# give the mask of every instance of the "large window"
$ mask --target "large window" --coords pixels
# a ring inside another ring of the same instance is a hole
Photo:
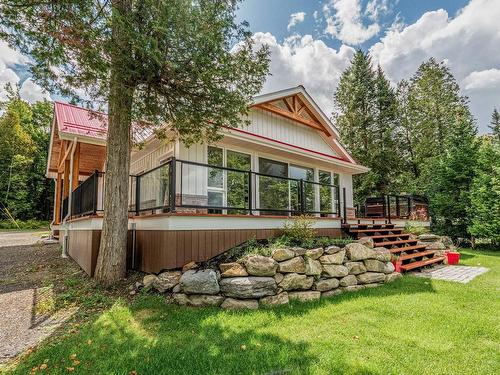
[[[285,213],[289,210],[289,190],[293,189],[297,192],[297,183],[294,187],[289,187],[288,172],[288,164],[263,158],[259,158],[259,173],[266,175],[258,175],[259,197],[259,207],[262,209],[261,214],[277,215],[281,215]]]
[[[314,181],[314,170],[311,168],[307,168],[293,165],[289,165],[289,173],[290,177],[296,179],[304,181],[304,188],[305,210],[311,212],[315,211],[314,193],[315,185],[307,182],[308,181]],[[297,211],[301,210],[299,196],[300,185],[298,189],[290,189],[290,195],[291,209]],[[296,184],[296,182],[292,182]]]
[[[338,200],[337,193],[337,188],[339,181],[339,176],[338,174],[320,170],[318,174],[319,176],[319,181],[322,185],[321,184],[319,189],[320,199],[320,210],[323,216],[329,213],[336,212]]]
[[[230,150],[226,150],[217,147],[209,146],[207,158],[210,166],[217,166],[209,168],[207,185],[208,187],[208,206],[223,207],[248,208],[248,199],[249,185],[248,173],[237,171],[229,171],[222,168],[215,167],[224,167],[246,171],[251,171],[251,159],[250,155]],[[209,213],[223,213],[223,209],[210,209]],[[229,210],[228,213],[245,213],[245,211],[239,210]]]

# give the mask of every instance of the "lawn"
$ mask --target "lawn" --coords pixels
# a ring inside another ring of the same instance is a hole
[[[500,288],[500,253],[468,250],[462,253],[463,264],[489,267],[490,271],[465,285],[408,276],[389,285],[306,304],[297,303],[279,309],[250,312],[234,312],[215,309],[195,309],[166,305],[161,296],[141,296],[134,303],[118,302],[89,322],[65,334],[61,339],[43,344],[38,349],[22,359],[13,373],[25,374],[37,367],[36,373],[67,374],[71,372],[81,374],[374,374],[500,374]]]

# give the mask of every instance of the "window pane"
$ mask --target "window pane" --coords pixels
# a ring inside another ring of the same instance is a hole
[[[219,188],[223,188],[223,170],[216,168],[208,168],[208,187]],[[220,148],[208,146],[208,152],[207,157],[209,165],[223,166],[223,150]]]
[[[248,208],[248,191],[249,175],[248,173],[233,171],[227,171],[227,207],[244,208]],[[242,170],[251,170],[251,159],[250,155],[228,150],[226,155],[227,159],[227,167]],[[232,211],[228,213],[243,213],[245,212]]]
[[[223,206],[223,193],[221,192],[215,192],[209,191],[208,194],[208,205],[211,206],[217,206],[219,207]]]
[[[266,215],[281,215],[286,214],[285,210],[289,210],[289,183],[287,179],[279,178],[278,177],[288,177],[288,164],[263,158],[259,158],[259,172],[262,173],[277,177],[258,176],[259,186],[259,204],[260,208],[269,210],[271,211],[262,211],[261,214]]]
[[[285,163],[271,160],[262,158],[259,158],[259,172],[265,174],[281,177],[288,177],[288,165]]]
[[[311,168],[302,167],[300,166],[290,165],[289,170],[290,177],[296,179],[307,181],[314,181],[314,170]],[[305,202],[304,206],[306,211],[310,212],[314,212],[314,185],[304,182],[304,196]],[[300,200],[298,194],[299,189],[290,188],[290,196],[292,204],[293,209],[298,211],[301,209],[300,204]]]

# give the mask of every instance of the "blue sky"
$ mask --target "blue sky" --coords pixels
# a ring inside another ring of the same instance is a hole
[[[237,14],[238,19],[248,21],[257,45],[268,45],[271,52],[270,73],[262,91],[268,92],[302,84],[328,115],[333,111],[332,96],[335,90],[341,73],[348,66],[356,47],[371,53],[373,64],[380,64],[394,85],[402,79],[411,77],[421,63],[431,57],[445,62],[453,73],[462,89],[462,93],[470,98],[470,106],[479,127],[480,133],[487,133],[491,114],[494,107],[500,108],[500,0],[254,0],[243,0]],[[31,101],[51,97],[31,80],[26,65],[26,58],[0,41],[0,87],[8,82],[21,85],[21,97]],[[0,100],[5,99],[5,92],[0,89]]]

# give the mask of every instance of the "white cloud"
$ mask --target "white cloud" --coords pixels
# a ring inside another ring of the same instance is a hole
[[[389,0],[371,0],[366,4],[365,15],[366,15],[371,19],[375,21],[377,21],[381,15],[383,15],[389,13],[390,9],[390,7]]]
[[[330,0],[323,8],[327,25],[325,33],[334,37],[345,43],[355,45],[365,42],[375,36],[380,30],[380,26],[375,22],[367,26],[363,25],[360,0]],[[378,4],[372,4],[370,14],[375,17],[375,12],[379,12],[379,6],[377,1],[374,2]]]
[[[416,70],[422,61],[432,57],[447,63],[465,94],[470,97],[472,110],[476,117],[481,130],[485,131],[492,108],[499,105],[500,92],[493,96],[491,90],[498,89],[498,71],[500,67],[500,55],[497,51],[500,44],[500,28],[497,23],[500,18],[500,7],[497,0],[471,0],[469,4],[459,11],[455,17],[449,17],[448,13],[442,9],[425,13],[415,23],[402,27],[391,27],[380,41],[369,49],[375,63],[379,63],[394,82],[410,77]]]
[[[287,30],[290,30],[291,28],[304,21],[306,14],[305,12],[298,12],[290,15],[290,19],[288,24],[287,26]]]
[[[19,93],[21,98],[31,103],[38,101],[40,101],[44,99],[51,100],[50,95],[37,84],[33,82],[31,78],[27,78],[23,83],[20,89]]]
[[[487,70],[479,71],[475,71],[471,73],[463,80],[464,88],[465,90],[496,89],[500,89],[500,69],[491,68]]]
[[[257,33],[253,36],[257,46],[264,44],[268,45],[271,53],[270,75],[264,85],[263,92],[270,92],[299,85],[303,85],[313,97],[328,116],[333,110],[333,94],[338,83],[342,71],[348,66],[355,51],[352,47],[343,45],[338,50],[328,47],[323,41],[313,39],[311,35],[302,36],[295,36],[288,38],[282,43],[278,43],[275,37],[269,33]]]

